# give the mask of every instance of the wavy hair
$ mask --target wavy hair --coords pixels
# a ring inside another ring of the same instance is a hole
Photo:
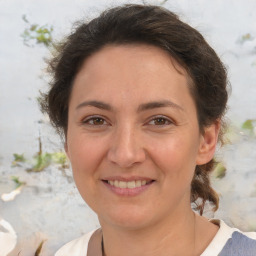
[[[72,89],[72,83],[84,60],[102,48],[106,45],[143,44],[153,45],[162,49],[166,52],[182,66],[186,71],[189,77],[189,88],[196,105],[198,121],[201,132],[203,132],[204,128],[219,120],[222,122],[222,129],[219,136],[219,141],[222,141],[223,130],[224,124],[223,119],[226,109],[226,105],[228,97],[227,89],[228,81],[225,67],[215,52],[209,45],[198,31],[180,20],[178,16],[172,12],[159,6],[137,5],[130,4],[109,9],[105,11],[98,17],[88,22],[81,22],[73,32],[67,37],[65,41],[56,48],[56,55],[50,60],[49,70],[53,78],[48,92],[42,95],[41,102],[42,111],[48,114],[53,125],[57,131],[65,136],[67,132],[69,99]],[[209,177],[214,165],[213,159],[206,164],[196,166],[194,177],[191,186],[191,203],[196,203],[196,208],[202,216],[206,201],[209,201],[213,206],[214,211],[218,209],[219,199],[218,195],[211,186]]]

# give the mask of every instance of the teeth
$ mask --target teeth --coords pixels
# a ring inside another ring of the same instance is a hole
[[[119,181],[119,187],[122,188],[127,188],[127,182],[121,181]]]
[[[115,180],[113,185],[116,187],[119,187],[119,182],[116,180]]]
[[[131,182],[127,182],[127,187],[130,188],[135,188],[136,186],[135,181],[129,181]]]
[[[143,186],[147,184],[146,180],[142,180],[130,181],[129,182],[114,180],[115,181],[111,180],[108,180],[108,183],[113,186],[119,188],[130,188],[130,189]]]
[[[139,180],[138,179],[135,183],[136,188],[137,187],[140,187],[142,184],[143,183]]]

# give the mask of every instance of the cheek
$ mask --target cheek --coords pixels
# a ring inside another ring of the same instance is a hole
[[[89,143],[85,143],[82,139],[78,140],[75,140],[69,143],[70,159],[74,180],[77,188],[81,196],[86,203],[93,209],[95,208],[94,205],[95,204],[94,199],[97,198],[97,190],[95,189],[97,182],[98,175],[97,171],[97,167],[99,164],[99,151],[95,144],[94,146]]]
[[[197,145],[196,141],[191,140],[185,133],[181,135],[170,136],[170,138],[165,138],[165,140],[161,142],[159,141],[154,141],[153,145],[155,146],[151,148],[151,156],[153,160],[162,173],[163,182],[166,182],[166,187],[170,186],[170,182],[172,185],[172,189],[177,191],[177,186],[184,186],[184,189],[189,188],[193,177],[196,164],[196,159]]]
[[[172,166],[182,166],[190,163],[191,164],[195,164],[196,160],[197,144],[189,138],[186,137],[188,136],[180,135],[176,135],[164,138],[163,139],[162,141],[157,140],[151,141],[150,151],[152,152],[152,157],[154,158],[160,163]]]
[[[69,156],[73,169],[74,173],[75,172],[89,173],[92,172],[94,168],[93,167],[98,165],[100,160],[102,157],[104,149],[103,147],[104,143],[99,140],[86,136],[79,134],[79,135],[71,137],[68,141],[68,148]]]
[[[97,170],[102,161],[104,154],[104,148],[102,147],[103,143],[101,143],[97,140],[93,140],[92,138],[88,138],[80,134],[79,136],[73,136],[72,138],[68,138],[68,153],[72,168],[74,179],[78,189],[83,198],[85,198],[85,195],[93,189],[94,183],[98,178],[99,174]]]

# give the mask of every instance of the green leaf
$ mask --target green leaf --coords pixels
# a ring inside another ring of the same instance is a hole
[[[67,163],[67,157],[65,153],[61,152],[55,152],[57,153],[52,153],[52,159],[54,163],[64,165]]]
[[[24,44],[28,46],[34,46],[32,45],[36,43],[38,44],[42,44],[48,47],[52,45],[52,37],[51,33],[53,32],[53,27],[48,25],[39,26],[39,24],[30,24],[25,15],[24,14],[22,18],[29,26],[29,27],[25,29],[21,36],[23,39]],[[29,41],[29,45],[28,43]]]
[[[226,173],[226,169],[227,170],[225,166],[224,167],[223,163],[219,162],[214,169],[213,172],[214,177],[217,178],[221,179],[221,178],[225,177]]]
[[[26,160],[24,156],[24,154],[19,154],[15,153],[13,154],[14,158],[14,161],[19,162],[25,162]]]
[[[16,189],[17,188],[21,186],[27,184],[24,182],[22,182],[18,179],[20,178],[16,176],[12,176],[11,178],[13,182],[14,181],[16,185]]]
[[[23,154],[18,154],[15,153],[13,154],[14,160],[12,161],[12,165],[13,167],[20,166],[20,163],[22,163],[26,161],[26,160]]]
[[[242,125],[242,129],[249,131],[252,136],[254,134],[254,130],[256,127],[256,119],[249,119],[245,121]]]
[[[31,24],[30,31],[35,31],[37,29],[38,25],[37,24],[33,24],[32,26]]]
[[[253,38],[251,34],[249,33],[248,33],[244,35],[243,34],[242,39],[244,41],[253,40]]]
[[[242,125],[242,128],[245,129],[252,130],[253,128],[253,120],[249,119],[250,120],[246,120]]]
[[[43,154],[39,154],[39,155],[35,157],[36,163],[32,168],[34,170],[32,171],[39,172],[41,171],[50,165],[51,163],[51,154],[47,153]]]

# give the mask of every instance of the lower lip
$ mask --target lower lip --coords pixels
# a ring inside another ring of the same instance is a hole
[[[142,193],[148,189],[149,189],[149,187],[153,185],[154,181],[140,187],[132,188],[119,188],[112,185],[108,183],[103,181],[103,184],[109,189],[116,194],[120,196],[136,196]]]

